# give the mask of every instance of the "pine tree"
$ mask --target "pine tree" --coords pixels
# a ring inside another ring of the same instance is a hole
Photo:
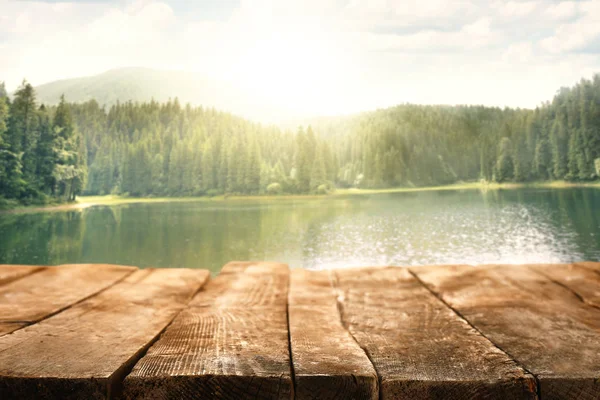
[[[21,166],[17,168],[22,171],[23,177],[30,196],[34,191],[35,174],[36,162],[34,149],[36,145],[38,137],[37,125],[38,119],[35,95],[33,87],[24,80],[21,87],[16,90],[10,110],[10,116],[8,122],[8,128],[7,141],[11,152],[18,156]]]
[[[58,188],[58,195],[67,200],[74,200],[81,189],[85,181],[86,168],[81,151],[83,146],[78,134],[76,133],[69,105],[67,104],[63,95],[57,108],[54,116],[53,125],[54,134],[56,135],[57,151],[57,164],[55,168],[55,177]]]
[[[310,190],[314,192],[318,189],[320,185],[326,184],[326,170],[324,158],[324,152],[322,147],[317,145],[316,153],[313,162],[310,180]]]
[[[224,193],[227,191],[228,164],[228,152],[226,146],[222,143],[220,152],[219,163],[219,167],[217,175],[218,185],[219,190]]]
[[[524,134],[520,136],[516,149],[514,151],[514,181],[521,182],[529,180],[530,176],[531,165],[529,161],[529,157],[527,145]]]
[[[248,192],[252,194],[257,194],[260,189],[261,167],[261,159],[258,144],[253,140],[249,146],[249,151],[247,161],[247,165],[245,185]]]
[[[312,148],[311,141],[307,134],[305,134],[302,128],[299,128],[296,138],[296,152],[294,165],[296,170],[296,179],[298,182],[298,189],[303,193],[307,193],[310,189],[310,184],[311,174],[313,166],[312,162],[313,158],[311,152],[314,152],[314,148]],[[313,129],[309,128],[311,134]]]
[[[512,153],[512,145],[511,140],[507,137],[503,137],[499,145],[499,151],[496,168],[496,181],[501,182],[507,181],[513,178],[514,174],[514,165]]]
[[[237,149],[237,144],[233,141],[227,155],[227,175],[226,193],[234,193],[237,189],[237,181],[238,183],[237,174],[237,167],[238,163],[237,162],[235,153]]]
[[[564,179],[567,173],[567,150],[566,133],[564,125],[561,120],[557,117],[554,122],[552,127],[551,134],[552,160],[553,170],[554,177],[558,179]]]
[[[202,178],[203,189],[206,191],[216,189],[216,176],[215,163],[212,144],[210,141],[205,143],[202,154]]]
[[[569,142],[568,161],[568,170],[567,179],[571,180],[575,180],[579,179],[579,157],[581,144],[578,132],[576,129],[571,135]]]
[[[534,166],[536,174],[539,179],[546,180],[552,178],[552,168],[550,148],[549,144],[546,138],[541,138],[537,143],[535,151]]]
[[[53,196],[55,191],[56,181],[54,174],[55,166],[58,160],[57,147],[57,138],[51,123],[50,117],[43,104],[39,111],[39,124],[40,136],[35,149],[36,171],[36,175],[38,183],[38,189],[45,193]]]
[[[169,168],[168,173],[168,186],[169,194],[174,195],[178,195],[182,194],[183,184],[183,167],[184,169],[183,160],[183,144],[180,143],[174,146],[171,151]]]
[[[24,189],[25,183],[22,177],[20,158],[12,149],[8,140],[8,133],[7,122],[9,118],[9,108],[5,98],[0,98],[0,197],[13,198],[20,198]]]

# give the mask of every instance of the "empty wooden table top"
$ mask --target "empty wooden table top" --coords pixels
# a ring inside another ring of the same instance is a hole
[[[126,266],[86,264],[51,267],[0,264],[0,399],[126,398],[131,399],[377,399],[600,399],[600,263],[589,262],[559,265],[519,265],[380,267],[320,271],[290,270],[285,264],[258,262],[232,262],[213,278],[203,269],[142,269]]]

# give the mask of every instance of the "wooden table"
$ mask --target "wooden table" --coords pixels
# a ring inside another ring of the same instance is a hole
[[[148,269],[111,265],[66,265],[54,267],[0,265],[0,400],[13,399],[515,399],[600,399],[600,263],[579,263],[567,265],[524,265],[380,267],[319,271],[291,270],[284,264],[257,262],[235,262],[227,264],[215,279],[203,269]]]

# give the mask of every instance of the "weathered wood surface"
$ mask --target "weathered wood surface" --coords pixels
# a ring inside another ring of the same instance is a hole
[[[600,262],[578,262],[573,265],[576,265],[591,269],[596,271],[600,273]]]
[[[245,263],[233,262],[224,266],[225,274],[220,274],[217,279],[212,280],[205,290],[201,292],[191,301],[190,306],[199,307],[213,307],[217,308],[230,307],[238,308],[265,307],[285,308],[287,303],[287,295],[289,283],[289,269],[287,265],[278,263]]]
[[[66,265],[55,267],[47,267],[39,271],[31,269],[22,277],[7,284],[0,286],[0,336],[9,333],[55,314],[84,299],[91,296],[108,287],[135,271],[135,267],[128,267],[113,265],[101,265],[84,264],[80,265]],[[3,266],[2,270],[8,268]]]
[[[287,320],[287,299],[289,272],[287,265],[270,263],[253,264],[241,269],[236,266],[225,266],[225,273],[212,280],[190,303],[187,309],[180,313],[124,381],[124,398],[133,399],[291,399],[293,392],[289,352]]]
[[[159,270],[97,265],[52,267],[0,266],[0,399],[93,399],[97,398],[158,399],[291,399],[506,399],[600,399],[600,263],[576,263],[571,265],[391,267],[327,271],[290,270],[285,264],[236,261],[225,266],[221,274],[207,284],[209,271],[176,269]]]
[[[101,399],[115,394],[124,376],[151,343],[207,280],[210,272],[202,270],[166,269],[162,270],[145,269],[134,272],[110,288],[54,316],[0,338],[0,399]]]
[[[433,295],[415,279],[407,269],[390,267],[392,268],[366,268],[336,271],[337,285],[342,293],[341,298],[343,320],[358,343],[367,351],[380,379],[380,399],[464,399],[468,398],[509,399],[533,398],[537,396],[535,379],[520,368],[503,352],[497,348]]]
[[[563,284],[557,284],[538,272],[543,267],[513,266],[457,266],[453,267],[416,267],[411,270],[489,339],[513,357],[539,380],[541,398],[546,399],[600,399],[600,310],[582,301],[572,290],[580,290],[584,297],[594,290],[595,280],[583,281],[581,276],[588,276],[578,268],[574,268],[576,279],[571,281],[565,278],[569,267],[546,266],[543,271]]]
[[[591,268],[586,268],[585,266],[576,264],[571,264],[567,265],[533,265],[529,267],[558,284],[570,290],[584,302],[596,307],[600,308],[600,273],[598,273]]]
[[[33,273],[37,272],[43,269],[44,267],[37,266],[23,265],[0,265],[0,286],[21,278]]]
[[[299,269],[292,272],[289,299],[289,325],[293,365],[295,380],[295,398],[299,400],[312,399],[378,399],[379,395],[377,375],[368,357],[341,323],[336,294],[331,282],[333,271],[310,271]]]

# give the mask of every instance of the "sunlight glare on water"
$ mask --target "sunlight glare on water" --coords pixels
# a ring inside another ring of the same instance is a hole
[[[458,191],[339,196],[318,199],[238,200],[128,205],[90,208],[82,211],[0,215],[0,263],[53,264],[86,262],[137,265],[141,267],[174,267],[207,268],[216,273],[224,263],[234,260],[260,260],[285,262],[291,266],[316,269],[379,265],[476,264],[503,263],[552,263],[600,259],[600,189],[530,190]]]

